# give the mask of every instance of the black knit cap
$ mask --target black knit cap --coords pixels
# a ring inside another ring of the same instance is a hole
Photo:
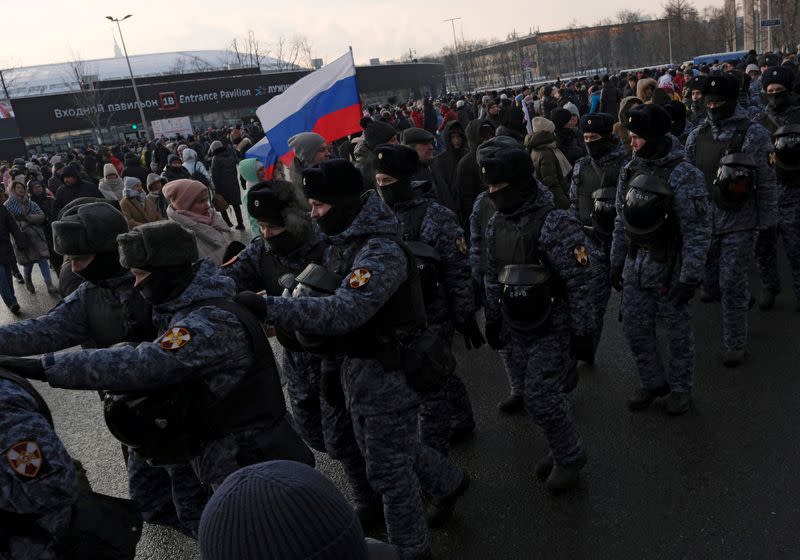
[[[302,171],[303,188],[306,198],[313,199],[326,203],[333,204],[359,196],[361,192],[363,184],[362,176],[352,163],[342,159],[332,159],[317,164]]]
[[[398,135],[398,131],[391,125],[384,122],[379,121],[375,122],[369,123],[364,130],[363,136],[367,146],[373,149],[377,146],[388,142],[394,137]]]
[[[376,173],[383,173],[392,177],[397,178],[410,176],[416,172],[419,166],[419,157],[416,150],[404,145],[399,145],[383,144],[374,149],[374,166]]]
[[[776,83],[782,85],[787,89],[791,89],[794,82],[794,75],[790,68],[782,66],[776,66],[767,69],[762,76],[762,86],[765,91],[770,84]]]
[[[499,136],[486,141],[479,146],[477,152],[477,159],[483,181],[488,185],[505,182],[512,182],[531,178],[533,174],[533,165],[530,155],[518,141],[506,136]]]
[[[72,165],[72,164],[65,167],[62,173],[62,178],[67,177],[73,177],[80,180],[80,171],[76,165]]]
[[[285,181],[277,180],[273,181],[266,181],[258,183],[249,189],[247,197],[247,209],[249,214],[258,221],[265,222],[273,226],[284,226],[286,211],[296,203],[295,191],[293,185]]]
[[[594,133],[602,135],[608,135],[612,133],[613,127],[615,120],[612,115],[605,113],[593,113],[591,114],[586,114],[581,117],[580,128],[583,133]]]
[[[713,97],[722,98],[730,100],[734,100],[738,99],[739,91],[739,82],[736,77],[728,75],[718,76],[720,75],[708,76],[703,84],[701,91],[704,97]]]
[[[554,124],[557,129],[561,129],[569,122],[572,117],[572,113],[568,110],[563,108],[556,108],[551,113],[551,120]]]
[[[647,140],[656,139],[665,135],[671,130],[671,116],[662,106],[654,104],[647,105],[641,105],[630,111],[626,128],[631,132]]]

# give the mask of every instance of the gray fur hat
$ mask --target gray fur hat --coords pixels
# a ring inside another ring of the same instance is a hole
[[[112,254],[117,251],[116,236],[128,232],[128,224],[123,214],[112,205],[102,202],[91,202],[91,203],[75,206],[66,211],[59,219],[52,224],[54,248],[56,252],[62,255],[80,256],[98,254]]]
[[[145,269],[175,266],[194,263],[199,258],[195,235],[175,222],[171,221],[159,221],[139,226],[129,232],[115,237],[119,248],[120,264],[126,268],[138,268]]]

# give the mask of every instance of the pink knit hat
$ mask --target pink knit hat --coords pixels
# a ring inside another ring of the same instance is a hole
[[[202,194],[208,192],[208,188],[198,181],[190,179],[179,179],[168,182],[163,188],[162,191],[164,195],[170,202],[173,208],[180,211],[188,211],[196,199]]]

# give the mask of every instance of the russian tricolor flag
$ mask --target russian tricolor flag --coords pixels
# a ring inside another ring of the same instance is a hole
[[[361,131],[361,103],[357,87],[352,51],[348,51],[345,55],[300,79],[282,93],[258,108],[256,112],[267,137],[247,151],[248,157],[259,157],[268,169],[279,158],[287,165],[291,164],[295,154],[288,144],[289,138],[298,133],[311,131],[319,134],[329,142],[334,141],[353,133]]]

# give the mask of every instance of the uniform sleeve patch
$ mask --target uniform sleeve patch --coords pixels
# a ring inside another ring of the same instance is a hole
[[[573,254],[576,260],[580,265],[585,267],[589,265],[589,257],[587,249],[584,245],[576,245],[573,250]]]
[[[35,478],[41,470],[44,462],[44,459],[40,448],[36,442],[31,440],[25,440],[14,444],[5,452],[5,457],[14,472],[21,477],[30,478]]]
[[[364,268],[358,268],[351,272],[348,278],[348,284],[350,288],[357,289],[362,287],[366,285],[370,280],[371,276],[371,272]]]
[[[176,350],[186,345],[191,339],[191,335],[187,329],[182,327],[174,327],[163,334],[159,341],[160,348],[164,350]]]
[[[460,252],[465,255],[469,254],[468,253],[468,249],[465,237],[463,236],[459,236],[456,240],[456,246],[459,251]]]

